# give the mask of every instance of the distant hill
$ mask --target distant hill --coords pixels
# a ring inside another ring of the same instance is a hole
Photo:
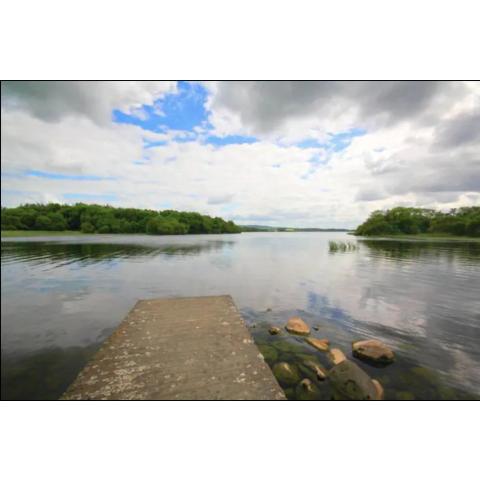
[[[256,225],[240,225],[236,224],[241,230],[243,232],[349,232],[349,229],[322,228],[307,228],[285,227],[268,226]]]

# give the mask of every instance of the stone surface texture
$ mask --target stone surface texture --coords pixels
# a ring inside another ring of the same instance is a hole
[[[114,332],[104,343],[60,399],[66,400],[262,400],[285,399],[285,395],[255,344],[231,297],[226,295],[219,296],[140,300]]]

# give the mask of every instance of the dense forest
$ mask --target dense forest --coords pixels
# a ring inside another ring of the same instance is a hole
[[[129,208],[118,208],[107,206],[78,203],[74,205],[64,205],[52,203],[46,205],[40,204],[27,204],[12,208],[1,207],[1,230],[36,230],[59,231],[71,230],[86,233],[143,233],[163,235],[174,234],[224,233],[240,233],[240,228],[231,221],[226,221],[218,217],[212,217],[193,212],[181,212],[173,210],[158,211]]]
[[[410,234],[418,234],[425,233],[480,237],[480,207],[465,207],[453,209],[446,213],[429,209],[398,207],[390,210],[373,212],[368,219],[355,230],[355,234],[364,236],[383,235]]]

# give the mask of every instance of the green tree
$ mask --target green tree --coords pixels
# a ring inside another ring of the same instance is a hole
[[[93,224],[87,221],[81,224],[81,231],[84,233],[93,233],[95,232],[95,228]]]
[[[40,215],[36,218],[35,225],[35,229],[40,230],[51,230],[52,224],[51,218],[46,215]]]

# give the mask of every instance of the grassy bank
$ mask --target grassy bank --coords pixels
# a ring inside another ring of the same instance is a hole
[[[26,237],[49,236],[73,236],[84,235],[81,231],[45,231],[37,230],[39,231],[27,230],[6,230],[1,232],[1,237]]]
[[[416,240],[422,240],[445,241],[457,241],[480,242],[480,237],[462,236],[444,234],[426,233],[422,233],[418,234],[409,234],[384,235],[368,236],[358,236],[367,239],[377,239]]]

